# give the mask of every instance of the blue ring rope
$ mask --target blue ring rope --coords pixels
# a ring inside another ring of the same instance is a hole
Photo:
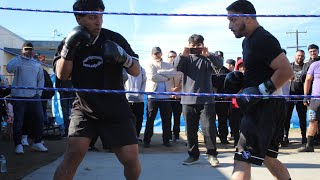
[[[170,95],[191,96],[212,97],[228,97],[232,98],[243,97],[267,98],[293,98],[297,99],[310,98],[319,98],[320,100],[320,95],[267,95],[247,94],[225,94],[205,93],[197,93],[167,92],[154,92],[136,91],[116,90],[108,90],[94,89],[74,88],[40,88],[36,87],[18,86],[0,86],[0,88],[18,89],[39,90],[59,91],[68,92],[82,92],[103,93],[115,93],[119,94],[132,93],[140,94],[153,95]]]
[[[293,17],[320,17],[320,15],[267,15],[247,14],[188,14],[182,13],[184,14],[172,13],[137,13],[117,12],[110,12],[90,11],[70,11],[50,10],[31,9],[23,8],[2,7],[0,7],[0,10],[22,11],[37,12],[59,13],[68,13],[89,14],[97,14],[118,15],[125,15],[146,16],[185,16],[206,17],[288,17],[292,18]]]

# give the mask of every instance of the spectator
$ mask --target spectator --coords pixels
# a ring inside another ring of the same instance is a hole
[[[172,142],[176,143],[175,142],[180,140],[180,122],[182,110],[182,106],[180,102],[181,100],[181,96],[177,95],[171,95],[170,101],[171,99],[171,105],[173,117],[173,130],[172,128],[173,135]],[[173,92],[181,92],[182,86],[182,73],[180,72],[178,72],[175,76],[170,79],[170,91]],[[174,59],[176,58],[177,54],[175,51],[170,51],[168,54],[168,62],[173,66]]]
[[[215,104],[215,111],[218,118],[218,135],[222,144],[229,144],[228,139],[227,141],[228,131],[228,119],[230,103],[228,102],[223,102],[227,100],[225,99],[227,98],[215,97],[215,101],[219,101]],[[220,51],[216,51],[215,55],[218,61],[220,61],[221,66],[215,66],[213,67],[212,80],[213,90],[214,94],[225,93],[224,88],[224,82],[226,75],[230,72],[226,67],[222,66],[223,64],[223,56],[220,56],[217,54],[223,54],[224,53]]]
[[[126,96],[130,105],[130,107],[135,117],[135,124],[137,136],[139,141],[142,142],[142,140],[138,137],[140,137],[140,133],[142,126],[144,111],[144,94],[138,93],[127,93]],[[146,87],[146,79],[147,81],[146,73],[145,69],[141,66],[140,73],[137,77],[130,75],[128,75],[128,79],[125,84],[125,89],[128,91],[133,91],[144,92]]]
[[[283,139],[281,143],[281,146],[286,147],[289,143],[289,138],[288,140],[289,134],[291,117],[295,105],[298,114],[301,133],[302,140],[302,144],[305,144],[307,140],[306,137],[306,119],[307,107],[303,105],[303,101],[287,101],[287,117],[284,126],[284,135]],[[302,50],[297,50],[295,56],[294,55],[295,61],[291,63],[292,67],[294,71],[294,77],[291,79],[290,84],[290,95],[303,95],[303,83],[301,80],[302,70],[304,63],[305,56],[305,52]],[[291,99],[294,100],[298,100],[296,99]]]
[[[310,58],[304,65],[302,69],[302,74],[301,76],[302,82],[305,82],[305,78],[308,70],[310,66],[312,63],[320,60],[319,53],[319,46],[314,44],[312,44],[308,46],[308,50]],[[316,133],[315,138],[314,136],[314,141],[315,145],[318,145],[320,142],[320,133]],[[318,123],[318,132],[320,132],[320,128]],[[311,93],[311,91],[308,92]],[[312,85],[311,86],[312,88]]]
[[[320,118],[320,101],[319,99],[309,98],[304,98],[303,102],[305,106],[309,106],[309,124],[307,132],[307,141],[306,145],[298,149],[298,152],[314,152],[314,141],[315,135],[318,130],[318,122]],[[320,70],[320,61],[314,61],[310,66],[307,72],[304,85],[304,95],[309,95],[311,90],[311,95],[315,96],[320,94],[320,76],[319,78]]]
[[[219,165],[217,157],[218,154],[216,146],[216,136],[215,111],[215,102],[213,97],[195,96],[182,96],[181,98],[182,110],[186,125],[187,144],[189,157],[183,161],[183,165],[190,165],[198,163],[199,157],[200,156],[197,131],[198,133],[199,121],[204,136],[204,140],[207,151],[208,161],[211,166],[215,167]],[[183,53],[175,58],[174,63],[174,68],[183,73],[182,82],[182,93],[213,93],[212,78],[213,66],[222,66],[222,64],[217,63],[212,56],[209,56],[208,48],[204,46],[204,40],[203,36],[196,34],[189,37],[188,42],[189,42],[188,47],[184,47]],[[212,59],[213,63],[209,61],[208,57]]]
[[[51,90],[45,90],[47,91],[42,91],[41,99],[44,99],[40,102],[42,102],[42,105],[44,113],[44,123],[47,124],[48,122],[47,110],[47,106],[48,100],[52,98],[53,97],[55,92]],[[49,73],[43,67],[44,81],[44,87],[49,88],[53,88],[53,84],[50,77]],[[45,56],[39,55],[41,54],[36,54],[35,59],[36,59],[40,62],[44,64],[45,62],[46,64]]]
[[[171,106],[168,95],[148,95],[147,114],[147,118],[145,131],[144,136],[144,147],[149,148],[150,146],[151,138],[153,134],[154,125],[154,121],[156,117],[159,108],[160,111],[160,115],[162,123],[162,127],[163,135],[162,133],[163,146],[170,147],[171,145],[169,141],[171,136],[171,112],[172,114]],[[152,50],[152,62],[149,63],[146,69],[147,82],[146,83],[146,92],[170,92],[170,87],[169,80],[175,75],[169,74],[165,75],[161,73],[161,70],[171,69],[173,67],[169,63],[163,62],[161,49],[158,47],[154,47]]]
[[[236,62],[236,61],[232,59],[228,59],[226,62],[226,67],[230,72],[234,71],[235,66]]]
[[[43,123],[44,119],[42,106],[41,101],[27,101],[30,99],[36,99],[40,100],[42,92],[42,90],[35,90],[11,89],[11,95],[13,98],[20,99],[19,101],[14,101],[13,104],[14,114],[15,118],[13,124],[13,135],[15,147],[15,154],[23,154],[24,152],[23,147],[21,143],[22,135],[22,129],[24,121],[24,116],[25,112],[32,112],[33,116],[32,121],[33,129],[35,137],[34,142],[32,146],[35,150],[44,152],[49,150],[41,143],[43,134]],[[40,64],[29,58],[33,58],[33,45],[28,42],[23,44],[22,49],[22,57],[18,56],[14,58],[8,63],[7,68],[8,73],[14,73],[13,86],[24,86],[31,87],[40,88],[44,87],[44,79],[43,70]]]
[[[63,137],[67,137],[68,136],[68,132],[70,121],[70,117],[72,106],[72,104],[76,95],[75,94],[74,92],[68,91],[59,91],[60,97],[60,101],[62,112],[64,124],[64,132]],[[72,81],[71,79],[65,80],[61,80],[58,78],[56,78],[56,88],[73,88]]]
[[[239,133],[240,129],[240,125],[241,119],[243,115],[242,111],[240,110],[238,105],[236,101],[236,98],[232,98],[232,102],[230,108],[229,120],[231,132],[230,131],[231,137],[234,137],[234,145],[235,147],[238,143],[240,135]],[[245,70],[243,60],[241,59],[239,59],[236,64],[235,67],[235,71],[239,71],[243,74]]]
[[[0,100],[0,134],[1,136],[2,120],[6,119],[8,115],[7,114],[6,108],[6,104],[4,100]],[[7,88],[0,88],[0,98],[4,98],[6,96],[10,94],[11,89]],[[1,76],[0,78],[0,85],[3,86],[8,86],[8,82],[4,79],[3,80]]]

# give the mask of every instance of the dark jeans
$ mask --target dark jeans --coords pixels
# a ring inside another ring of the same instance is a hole
[[[142,127],[144,111],[144,102],[129,102],[131,110],[134,115],[136,120],[135,124],[136,128],[137,136],[138,137],[140,136],[140,132]]]
[[[43,121],[44,119],[42,105],[41,101],[26,101],[23,99],[30,99],[28,98],[20,98],[21,100],[17,101],[13,101],[14,120],[13,125],[13,136],[15,145],[21,144],[22,130],[26,112],[32,114],[32,126],[34,138],[34,143],[38,143],[42,141],[43,131]],[[32,98],[32,99],[36,98],[41,99],[39,98],[41,97],[37,96]],[[13,97],[15,98],[19,98],[20,97]]]
[[[297,112],[299,119],[299,123],[301,131],[301,135],[302,137],[306,137],[306,124],[307,124],[306,120],[307,108],[303,103],[302,101],[293,101],[288,102],[288,100],[286,105],[287,107],[287,114],[286,119],[284,125],[284,136],[285,134],[287,138],[289,135],[290,124],[292,113],[295,105],[296,107]]]
[[[216,141],[216,135],[217,133],[215,121],[216,121],[215,114],[215,104],[210,104],[204,105],[198,104],[200,105],[182,105],[183,114],[186,124],[186,130],[188,150],[188,154],[193,157],[198,158],[200,155],[198,143],[198,136],[199,122],[200,120],[200,125],[203,133],[205,145],[207,149],[206,153],[212,155],[216,156],[218,153],[217,154]]]
[[[63,99],[64,98],[70,98],[70,96],[64,96],[62,92],[60,95],[60,100],[61,98],[60,102],[62,110],[64,122],[65,134],[66,135],[68,135],[68,130],[70,122],[70,117],[72,106],[72,102],[73,104],[74,99]]]
[[[162,133],[163,143],[168,143],[171,136],[171,115],[172,111],[170,101],[158,100],[152,99],[148,99],[147,112],[147,118],[145,131],[144,136],[144,143],[149,144],[151,141],[151,137],[153,136],[154,126],[154,121],[156,117],[159,108],[160,112],[160,115],[162,123],[162,127],[163,135]]]
[[[215,105],[216,115],[217,113],[218,119],[218,129],[219,135],[218,135],[221,140],[223,140],[221,139],[227,140],[228,132],[228,116],[230,107],[230,103],[226,102],[217,102]]]
[[[46,100],[44,101],[40,101],[42,102],[42,106],[44,115],[44,124],[48,124],[47,108],[47,102],[49,101]]]
[[[230,111],[229,117],[231,130],[231,134],[233,135],[235,142],[236,145],[239,139],[240,127],[241,118],[243,117],[243,115],[242,111],[238,108],[231,108]]]
[[[182,105],[180,104],[180,100],[172,99],[171,104],[172,111],[174,119],[173,124],[173,134],[175,138],[179,138],[180,130],[180,121],[182,110]]]

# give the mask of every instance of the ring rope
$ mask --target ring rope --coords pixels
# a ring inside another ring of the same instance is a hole
[[[0,86],[0,88],[18,89],[39,90],[61,91],[72,92],[82,92],[103,93],[115,93],[119,94],[134,93],[138,94],[155,95],[173,95],[188,96],[192,96],[213,97],[228,97],[232,98],[243,97],[267,98],[294,98],[298,99],[309,98],[315,98],[320,99],[320,95],[267,95],[247,94],[225,94],[205,93],[192,93],[172,92],[154,92],[136,91],[116,90],[108,90],[94,89],[74,88],[52,88],[42,87],[44,88],[37,87],[17,86]]]
[[[177,13],[138,13],[118,12],[111,12],[91,11],[71,11],[51,10],[32,9],[26,8],[22,8],[4,7],[0,7],[0,10],[22,11],[37,12],[61,13],[68,13],[89,14],[97,14],[118,15],[124,15],[145,16],[181,16],[210,17],[286,17],[291,17],[289,18],[296,17],[305,17],[303,18],[310,17],[320,17],[320,15],[266,15],[260,14],[262,15],[254,14],[191,14],[181,13],[183,14]]]

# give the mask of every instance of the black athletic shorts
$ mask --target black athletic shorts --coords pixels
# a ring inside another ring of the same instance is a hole
[[[246,113],[243,117],[241,121],[240,130],[240,137],[234,159],[236,160],[243,161],[253,164],[262,165],[265,155],[273,158],[277,158],[279,147],[280,140],[283,134],[284,122],[283,114],[285,110],[285,99],[276,98],[278,99],[274,99],[262,100],[257,103],[250,112]]]
[[[83,137],[94,138],[99,136],[103,144],[109,145],[112,147],[119,147],[127,145],[135,144],[139,143],[137,142],[136,131],[133,122],[134,122],[133,118],[134,118],[133,114],[131,113],[130,106],[124,106],[122,110],[107,113],[108,115],[104,118],[99,118],[97,119],[90,117],[84,113],[79,104],[79,101],[75,100],[72,107],[70,124],[69,127],[69,137]],[[106,112],[108,109],[106,106]]]

